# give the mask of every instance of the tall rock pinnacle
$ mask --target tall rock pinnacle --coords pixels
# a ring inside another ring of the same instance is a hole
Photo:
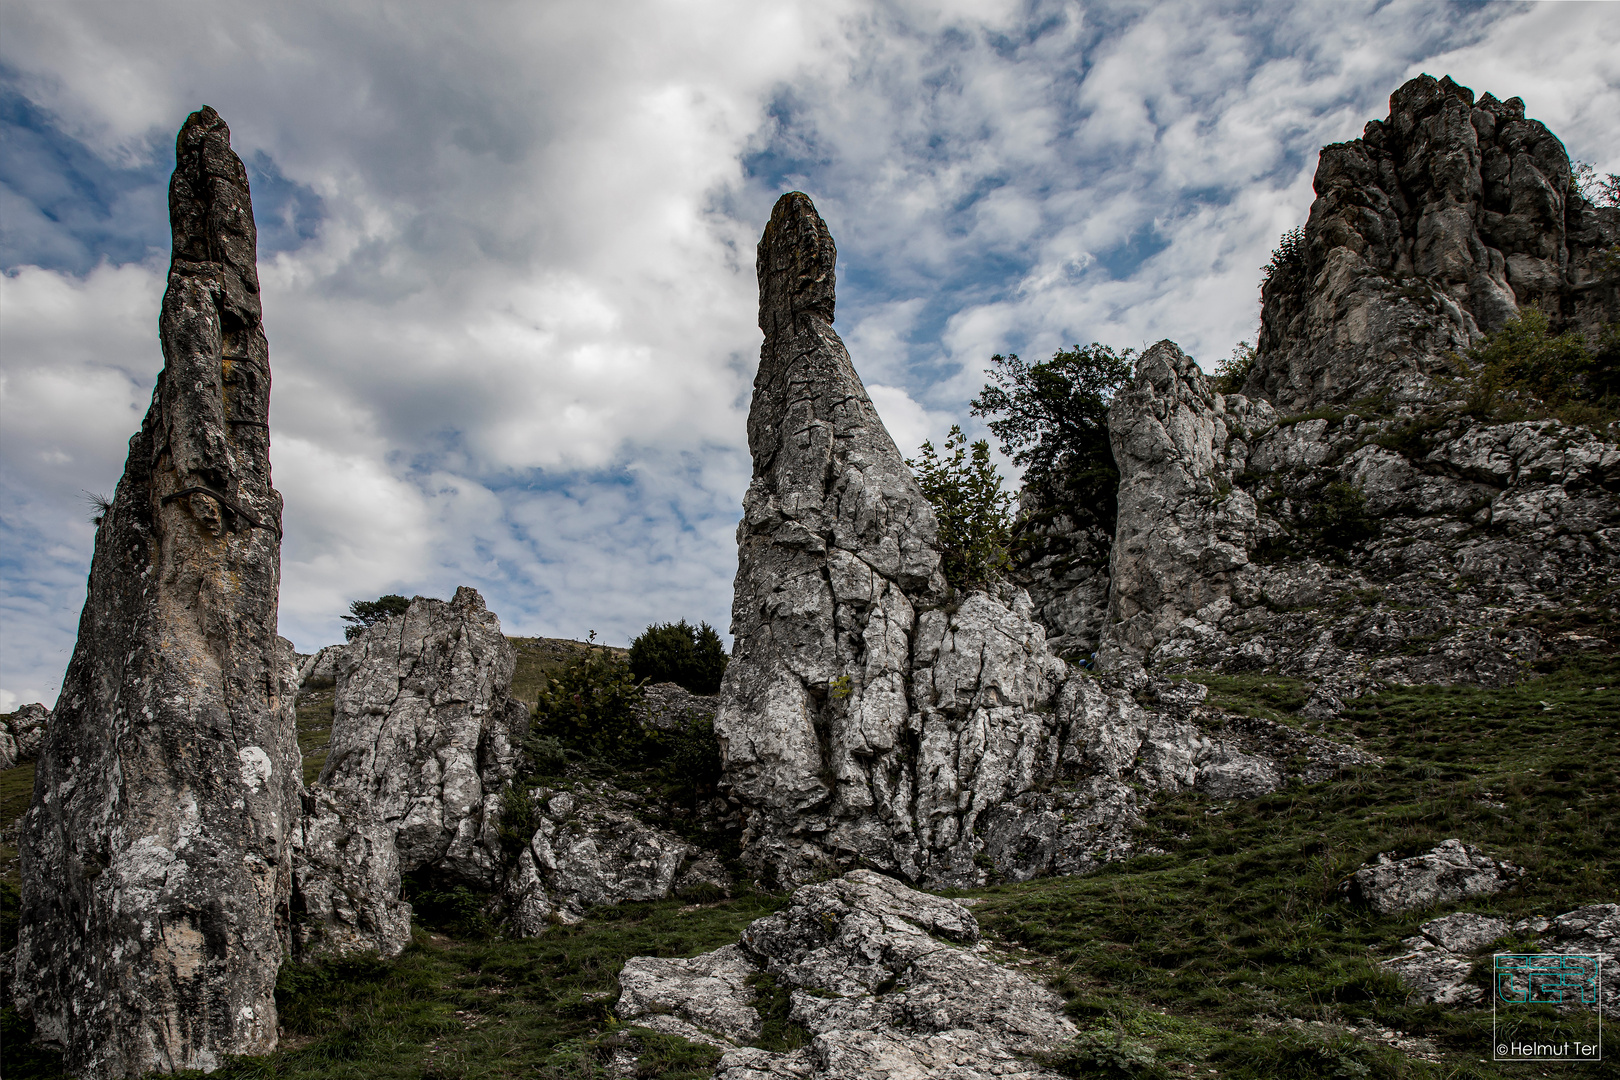
[[[22,827],[22,900],[15,997],[44,1042],[63,1047],[70,1072],[95,1078],[217,1067],[226,1055],[269,1052],[277,1042],[274,982],[289,938],[290,848],[298,820],[301,783],[289,678],[290,647],[276,635],[282,502],[271,482],[267,423],[270,375],[255,263],[256,235],[246,174],[222,119],[207,106],[188,117],[178,136],[170,199],[174,252],[159,325],[165,364],[112,502],[99,526],[79,637],[39,759],[33,802]]]
[[[950,606],[936,546],[936,515],[884,427],[833,325],[836,248],[809,198],[795,191],[779,199],[759,245],[760,324],[764,338],[748,426],[755,475],[744,501],[733,614],[734,656],[727,670],[717,719],[729,790],[749,811],[745,857],[785,881],[800,881],[858,859],[913,880],[974,880],[974,821],[983,810],[1030,786],[1043,720],[1031,707],[1049,702],[1064,666],[1049,654],[1022,592],[1009,602],[977,592]]]

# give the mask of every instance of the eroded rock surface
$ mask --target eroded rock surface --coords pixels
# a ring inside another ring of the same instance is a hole
[[[947,614],[933,511],[886,431],[833,327],[835,250],[827,228],[806,196],[792,192],[779,201],[759,245],[760,323],[765,337],[748,427],[756,473],[744,502],[733,616],[735,652],[726,672],[715,728],[722,739],[726,787],[750,812],[744,857],[789,882],[808,879],[825,866],[860,858],[915,880],[970,880],[976,876],[971,825],[978,812],[1033,783],[1032,760],[1044,723],[1034,708],[1053,698],[1066,669],[1048,650],[1023,593],[973,594]]]
[[[1552,918],[1525,918],[1510,924],[1504,919],[1472,913],[1456,913],[1424,923],[1418,935],[1403,940],[1401,953],[1381,962],[1401,978],[1417,1000],[1445,1005],[1479,1005],[1487,1000],[1488,990],[1467,981],[1478,960],[1490,967],[1491,946],[1510,932],[1536,937],[1531,953],[1552,953],[1599,958],[1588,970],[1595,975],[1600,963],[1603,979],[1594,979],[1602,996],[1585,1002],[1577,989],[1566,996],[1564,1004],[1602,1009],[1606,1017],[1620,1016],[1620,992],[1610,975],[1620,960],[1620,904],[1593,904]],[[1516,955],[1527,955],[1521,949],[1514,949]],[[1516,989],[1510,981],[1508,993]]]
[[[15,1000],[45,1043],[63,1048],[67,1070],[84,1077],[124,1077],[155,1071],[216,1068],[227,1055],[269,1053],[277,1042],[276,975],[288,942],[291,857],[301,784],[287,655],[277,635],[281,502],[270,480],[268,411],[270,373],[255,264],[256,236],[247,177],[221,117],[207,107],[189,116],[178,136],[170,199],[174,250],[160,320],[164,367],[108,511],[100,521],[78,641],[40,751],[34,798],[21,830],[22,892]]]
[[[1592,207],[1572,183],[1569,159],[1560,141],[1540,122],[1527,118],[1520,98],[1502,101],[1424,74],[1392,94],[1388,119],[1369,122],[1361,139],[1322,148],[1301,257],[1273,276],[1264,289],[1258,356],[1244,391],[1290,412],[1353,402],[1386,393],[1402,403],[1435,402],[1448,396],[1433,377],[1452,369],[1449,357],[1530,305],[1550,313],[1557,324],[1592,330],[1620,318],[1620,279],[1604,270],[1604,252],[1620,241],[1620,210]]]
[[[1218,393],[1174,343],[1160,342],[1141,357],[1133,384],[1117,397],[1109,421],[1121,477],[1110,623],[1104,632],[1103,669],[1270,671],[1316,681],[1320,692],[1306,713],[1331,716],[1345,700],[1383,683],[1514,683],[1530,661],[1561,653],[1614,648],[1603,592],[1620,572],[1620,445],[1551,419],[1486,424],[1448,409],[1282,422],[1266,402]]]
[[[450,602],[415,597],[406,613],[371,627],[337,654],[335,703],[329,753],[320,776],[308,792],[297,876],[301,948],[310,952],[375,949],[387,956],[398,953],[409,941],[410,906],[400,899],[401,875],[425,868],[482,888],[494,888],[502,874],[497,833],[502,789],[515,773],[516,744],[528,727],[527,709],[509,696],[515,658],[497,620],[474,589],[461,587]]]
[[[730,889],[730,878],[716,855],[644,822],[651,808],[636,796],[603,783],[573,785],[573,790],[538,787],[528,791],[539,823],[503,886],[517,933],[524,937],[542,934],[553,922],[578,923],[593,906],[662,899],[702,883],[721,893]]]
[[[1524,874],[1524,869],[1492,857],[1455,839],[1448,839],[1427,853],[1397,860],[1381,853],[1375,862],[1357,870],[1345,887],[1348,892],[1383,914],[1415,910],[1472,896],[1496,893],[1512,887]]]
[[[1057,1048],[1076,1034],[1056,993],[997,963],[980,943],[977,922],[962,904],[915,891],[872,871],[855,871],[833,881],[799,888],[789,908],[751,924],[739,944],[689,960],[632,959],[625,964],[618,1014],[627,1021],[728,1048],[715,1074],[725,1080],[789,1077],[823,1080],[1013,1077],[1033,1080],[1055,1076],[1030,1063],[1029,1055]],[[791,1017],[813,1035],[810,1046],[784,1054],[735,1045],[757,1036],[761,1025],[748,979],[765,971],[791,994]]]
[[[0,768],[10,768],[36,759],[43,744],[45,732],[52,712],[41,703],[32,703],[21,707],[12,713],[0,718]]]

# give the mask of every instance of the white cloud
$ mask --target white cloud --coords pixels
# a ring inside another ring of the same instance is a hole
[[[1477,89],[1518,94],[1584,157],[1618,145],[1614,27],[1572,4],[1492,8],[1473,14],[1434,4],[1365,4],[1324,19],[1308,6],[780,3],[717,0],[449,7],[420,0],[377,8],[324,2],[97,5],[42,2],[9,4],[0,55],[18,90],[93,151],[118,165],[164,163],[183,114],[207,101],[229,120],[239,152],[264,152],[285,177],[323,200],[317,237],[261,264],[273,372],[273,468],[287,504],[281,627],[306,649],[336,639],[347,601],[388,591],[437,593],[474,583],[512,630],[625,639],[648,623],[686,617],[727,624],[738,502],[750,475],[743,427],[757,349],[753,247],[782,179],[816,198],[840,245],[840,329],[903,453],[962,422],[991,352],[1019,350],[1029,359],[1094,339],[1135,346],[1171,335],[1208,365],[1255,329],[1258,269],[1280,232],[1305,218],[1318,146],[1356,134],[1406,74],[1440,65]],[[109,490],[161,364],[155,333],[163,267],[134,263],[87,274],[14,267],[0,284],[0,447],[4,447],[0,613],[14,629],[0,647],[0,694],[49,696],[70,650],[92,538],[78,489]],[[45,261],[96,239],[7,209],[8,238]],[[157,188],[124,194],[118,213],[162,212]]]

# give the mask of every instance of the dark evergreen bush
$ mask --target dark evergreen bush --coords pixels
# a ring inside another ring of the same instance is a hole
[[[353,641],[370,626],[406,612],[411,600],[396,594],[387,594],[374,601],[355,601],[350,604],[350,614],[340,617],[350,625],[344,628],[346,640]]]
[[[642,724],[642,700],[636,678],[627,662],[607,651],[596,651],[570,663],[540,691],[536,709],[536,738],[551,739],[586,756],[626,764],[639,764],[648,756],[648,736]]]
[[[695,694],[712,694],[718,692],[727,658],[723,644],[717,632],[706,621],[695,628],[683,621],[652,625],[632,643],[629,653],[629,668],[637,678],[649,683],[674,682]]]

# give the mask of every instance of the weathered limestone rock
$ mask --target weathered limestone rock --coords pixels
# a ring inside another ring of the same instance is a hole
[[[374,949],[391,956],[408,944],[410,906],[400,899],[401,875],[426,867],[481,887],[494,887],[499,875],[498,821],[502,788],[515,772],[516,744],[528,726],[527,708],[509,696],[515,658],[497,620],[474,589],[461,587],[451,602],[417,597],[405,614],[370,627],[337,655],[337,686],[329,756],[308,796],[297,875],[300,947],[310,952]]]
[[[1029,1055],[1055,1049],[1077,1033],[1055,993],[992,960],[978,940],[978,924],[962,904],[914,891],[872,871],[854,871],[837,880],[798,889],[789,908],[751,924],[738,944],[690,960],[632,959],[625,964],[618,1013],[623,1020],[727,1048],[715,1076],[724,1080],[783,1077],[843,1080],[884,1076],[897,1080],[975,1080],[992,1076],[1037,1080],[1056,1076],[1028,1062]],[[791,1016],[815,1037],[808,1047],[785,1054],[735,1045],[758,1036],[761,1026],[747,979],[763,970],[791,992]]]
[[[292,835],[297,825],[301,769],[284,648],[276,638],[281,500],[271,483],[267,416],[270,374],[255,265],[256,236],[245,169],[230,147],[228,127],[211,108],[192,113],[179,133],[170,199],[174,252],[160,322],[165,365],[110,507],[100,523],[78,641],[39,755],[34,800],[22,826],[22,900],[15,997],[44,1042],[64,1048],[67,1069],[86,1078],[136,1076],[147,1072],[215,1068],[228,1055],[274,1050],[278,1033],[273,988],[288,938]]]
[[[330,645],[322,648],[315,653],[301,658],[298,673],[298,686],[327,687],[335,685],[337,674],[337,666],[347,645]]]
[[[1620,279],[1603,272],[1603,252],[1620,241],[1620,210],[1595,208],[1578,194],[1563,144],[1540,123],[1526,118],[1518,97],[1504,102],[1424,74],[1393,93],[1387,120],[1369,122],[1362,139],[1323,148],[1314,184],[1317,196],[1304,232],[1303,258],[1273,276],[1264,289],[1257,360],[1243,392],[1290,411],[1350,403],[1388,392],[1396,402],[1434,402],[1449,395],[1432,377],[1451,369],[1450,357],[1530,304],[1550,314],[1557,329],[1567,325],[1590,330],[1620,318]]]
[[[24,763],[35,760],[38,756],[52,712],[41,703],[32,703],[21,707],[13,713],[0,717],[0,768],[11,768]]]
[[[1011,577],[1028,592],[1038,621],[1046,628],[1048,649],[1061,656],[1087,662],[1098,649],[1109,606],[1109,565],[1114,534],[1112,513],[1104,517],[1074,503],[1067,494],[1027,485],[1019,494],[1019,506],[1015,521],[1015,564]]]
[[[1120,476],[1117,531],[1111,555],[1109,620],[1098,656],[1105,670],[1140,664],[1172,630],[1186,626],[1193,632],[1226,613],[1260,536],[1258,509],[1251,495],[1234,485],[1233,477],[1245,467],[1248,447],[1244,437],[1274,425],[1276,415],[1265,402],[1214,393],[1195,363],[1172,342],[1162,340],[1140,357],[1132,384],[1117,395],[1109,415],[1110,437]]]
[[[1476,895],[1487,895],[1505,890],[1515,885],[1526,871],[1507,862],[1498,860],[1455,839],[1448,839],[1429,852],[1399,860],[1380,853],[1375,863],[1359,868],[1343,889],[1383,914],[1419,909]]]
[[[505,883],[515,931],[522,937],[543,934],[553,922],[578,923],[592,906],[664,898],[702,882],[724,893],[732,882],[717,857],[669,833],[645,824],[648,809],[636,796],[599,782],[562,791],[539,786],[528,793],[540,822]]]
[[[722,741],[726,788],[749,812],[745,858],[791,883],[859,858],[912,880],[967,882],[983,879],[975,823],[985,811],[1030,788],[1055,761],[1058,725],[1046,709],[1067,677],[1067,667],[1048,650],[1026,593],[1010,588],[960,597],[950,607],[937,553],[935,515],[877,415],[833,326],[835,250],[825,225],[802,193],[780,199],[759,246],[760,322],[765,337],[748,426],[756,473],[743,505],[733,627],[736,641],[714,726]]]
[[[1173,344],[1163,341],[1144,354],[1132,385],[1117,398],[1109,419],[1121,480],[1110,624],[1103,633],[1102,667],[1118,671],[1143,663],[1162,671],[1263,669],[1319,681],[1309,712],[1332,716],[1350,698],[1382,683],[1511,683],[1538,656],[1616,646],[1612,615],[1595,598],[1620,574],[1620,445],[1550,419],[1487,424],[1445,409],[1281,422],[1266,403],[1217,392]]]

